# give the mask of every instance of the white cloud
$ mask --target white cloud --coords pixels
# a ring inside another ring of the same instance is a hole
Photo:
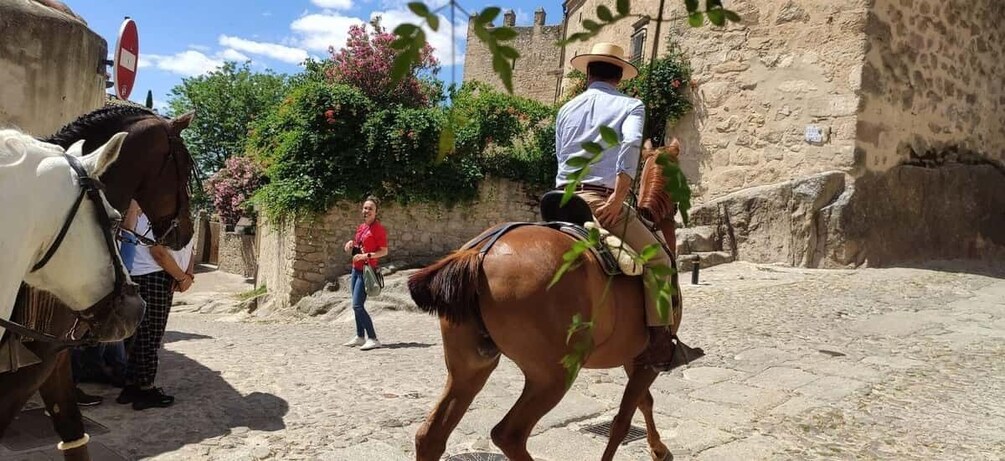
[[[358,18],[330,11],[321,13],[305,14],[291,23],[290,27],[296,37],[289,44],[305,48],[311,51],[327,52],[330,45],[339,50],[345,44],[350,26],[367,23],[375,16],[380,15],[382,24],[390,32],[400,24],[406,22],[418,24],[421,20],[405,7],[403,2],[396,0],[384,1],[384,4],[397,3],[394,7],[388,8],[384,11],[373,11],[368,18]],[[453,40],[455,47],[454,57],[451,56],[451,36],[449,19],[441,14],[439,30],[434,32],[424,25],[428,43],[434,48],[434,54],[442,65],[462,64],[464,56],[464,46],[467,30],[467,23],[461,18],[455,24]],[[443,2],[437,0],[434,4]]]
[[[187,77],[203,74],[212,71],[223,64],[223,60],[218,57],[210,57],[199,51],[195,50],[187,50],[172,55],[140,54],[140,60],[139,67],[153,66],[153,67]]]
[[[291,23],[290,27],[299,37],[299,45],[311,50],[327,52],[329,45],[339,49],[345,44],[349,27],[364,21],[362,19],[334,14],[311,14],[300,17]]]
[[[311,0],[311,3],[319,7],[328,9],[343,10],[347,10],[353,7],[351,0]]]
[[[426,34],[427,41],[434,49],[434,55],[443,66],[463,64],[467,28],[467,24],[460,20],[455,23],[453,30],[453,40],[454,48],[452,57],[451,42],[451,31],[449,19],[441,15],[438,31],[433,31],[423,23],[423,28]],[[381,23],[387,30],[392,31],[400,24],[405,22],[417,24],[422,20],[409,11],[402,9],[396,9],[382,12],[373,12],[370,16],[382,15]]]
[[[217,55],[224,60],[231,61],[235,61],[240,63],[251,60],[251,58],[244,54],[236,50],[228,48]]]
[[[236,51],[264,56],[292,64],[298,64],[304,61],[309,56],[305,50],[273,43],[260,42],[224,35],[219,36],[219,44],[231,48]]]

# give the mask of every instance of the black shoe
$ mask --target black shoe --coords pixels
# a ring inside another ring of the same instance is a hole
[[[120,404],[127,404],[131,403],[135,400],[137,393],[141,391],[138,386],[134,385],[125,385],[123,389],[119,395],[116,399],[116,402]]]
[[[650,340],[647,347],[635,360],[636,365],[651,367],[659,372],[665,372],[699,359],[705,355],[703,349],[690,347],[681,342],[677,336],[670,332],[670,328],[660,327],[650,327]]]
[[[160,388],[151,388],[149,389],[140,389],[135,395],[133,399],[132,406],[134,410],[143,410],[149,408],[157,407],[164,408],[172,405],[175,397],[164,394]]]
[[[78,406],[95,406],[100,404],[103,402],[103,398],[99,396],[91,395],[86,393],[78,387],[75,388],[76,396],[76,401]]]

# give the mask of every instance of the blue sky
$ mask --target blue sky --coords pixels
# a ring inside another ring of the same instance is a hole
[[[319,58],[326,56],[328,45],[343,46],[348,26],[369,20],[374,14],[381,14],[386,27],[391,31],[398,23],[419,21],[406,7],[407,2],[398,0],[63,0],[66,4],[87,21],[90,28],[107,40],[111,54],[124,17],[129,16],[136,21],[140,39],[140,67],[131,100],[142,102],[148,89],[153,91],[156,107],[166,106],[171,88],[180,83],[182,78],[202,74],[213,69],[225,60],[239,61],[250,60],[254,69],[261,71],[267,69],[289,74],[297,72],[301,61],[308,56]],[[456,59],[451,62],[449,20],[443,16],[439,32],[427,35],[443,65],[440,77],[449,83],[453,69],[458,80],[462,78],[463,54],[467,21],[458,12],[456,32]],[[471,13],[491,5],[516,11],[518,26],[531,24],[535,8],[542,6],[547,10],[548,25],[561,21],[561,1],[516,0],[500,3],[460,0],[460,4]],[[429,5],[444,4],[444,0],[426,1]]]

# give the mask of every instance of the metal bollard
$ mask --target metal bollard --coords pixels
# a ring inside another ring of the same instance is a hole
[[[692,259],[692,263],[691,284],[694,285],[698,285],[699,283],[700,260],[700,256],[694,255]]]

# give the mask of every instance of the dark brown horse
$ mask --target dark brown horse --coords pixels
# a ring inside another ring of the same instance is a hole
[[[190,241],[194,231],[189,209],[190,203],[189,185],[194,163],[179,134],[190,124],[194,114],[190,113],[171,119],[163,118],[145,108],[119,105],[106,107],[84,115],[43,140],[66,147],[81,139],[85,139],[84,152],[88,154],[118,132],[128,132],[118,160],[100,179],[106,188],[105,193],[110,204],[124,214],[133,198],[151,219],[154,235],[147,237],[173,249],[181,249]],[[37,364],[6,373],[0,373],[0,437],[36,389],[40,394],[63,444],[63,454],[67,460],[89,460],[82,417],[77,406],[69,352],[62,345],[32,340],[24,345],[42,361]],[[15,308],[15,319],[20,319],[50,335],[65,336],[71,329],[74,319],[68,309],[48,294],[25,287]],[[8,333],[4,341],[18,340]]]
[[[564,263],[563,256],[575,242],[568,234],[544,226],[525,225],[503,233],[487,251],[481,251],[485,244],[472,240],[461,250],[412,275],[409,280],[410,295],[421,309],[439,316],[448,376],[443,396],[416,435],[416,459],[434,461],[443,454],[449,436],[500,361],[500,353],[513,361],[525,375],[524,391],[506,416],[491,431],[492,440],[511,461],[533,460],[525,445],[536,423],[561,401],[567,390],[562,360],[581,341],[591,339],[593,346],[585,358],[584,368],[625,367],[629,380],[602,459],[611,460],[628,430],[636,407],[643,413],[653,459],[660,460],[670,457],[669,449],[661,442],[652,414],[654,400],[648,389],[658,374],[653,368],[633,366],[634,359],[645,349],[649,337],[644,318],[644,290],[641,277],[614,276],[606,295],[608,276],[591,252],[584,253],[582,264],[564,275],[559,282],[549,288],[550,280]],[[567,342],[568,330],[576,314],[585,322],[593,322],[593,329],[578,332]],[[674,309],[673,333],[679,328],[682,310]],[[650,166],[644,177],[660,173],[657,168]],[[579,210],[587,205],[579,202]]]

